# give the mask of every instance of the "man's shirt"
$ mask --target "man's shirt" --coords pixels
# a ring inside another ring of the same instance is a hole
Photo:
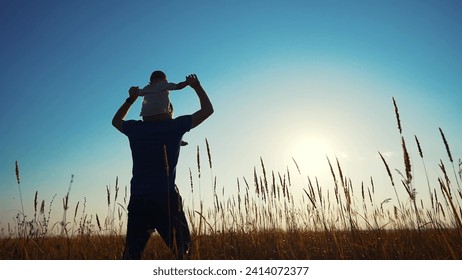
[[[155,195],[168,192],[175,189],[176,166],[178,161],[181,143],[183,135],[191,129],[192,123],[192,116],[188,115],[179,117],[175,119],[156,122],[148,122],[131,120],[123,122],[123,133],[129,138],[133,164],[131,184],[131,196],[138,196]]]

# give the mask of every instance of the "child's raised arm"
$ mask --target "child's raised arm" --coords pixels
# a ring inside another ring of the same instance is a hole
[[[182,82],[181,82],[176,85],[175,90],[179,90],[184,88],[189,85],[189,82],[188,81],[184,81]]]

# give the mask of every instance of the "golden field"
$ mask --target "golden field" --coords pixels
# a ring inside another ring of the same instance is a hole
[[[294,176],[302,176],[297,163],[294,159],[295,171],[278,172],[266,170],[264,161],[260,158],[261,166],[255,167],[252,180],[237,179],[235,193],[229,198],[217,189],[216,179],[212,174],[208,188],[213,190],[213,206],[205,207],[203,201],[192,201],[192,208],[185,206],[185,211],[189,220],[193,241],[193,248],[190,258],[199,260],[210,259],[282,259],[349,260],[421,260],[462,259],[462,190],[462,161],[455,162],[443,130],[439,129],[441,139],[447,153],[438,165],[440,176],[433,184],[429,182],[426,170],[424,153],[416,135],[414,141],[427,178],[427,186],[415,186],[407,143],[403,134],[397,105],[393,98],[394,109],[400,137],[404,171],[394,176],[384,156],[379,153],[384,169],[389,179],[390,189],[394,197],[392,206],[390,200],[376,201],[374,179],[353,188],[352,180],[345,176],[340,161],[327,158],[332,177],[333,192],[326,192],[317,179],[308,177],[300,195],[294,192],[295,187]],[[49,202],[39,201],[37,191],[33,203],[34,214],[30,217],[24,214],[24,206],[21,198],[21,210],[15,218],[15,223],[3,228],[0,240],[0,259],[18,259],[51,260],[60,259],[81,260],[120,259],[124,248],[124,231],[126,223],[127,189],[121,192],[116,178],[115,189],[107,189],[108,216],[103,219],[97,215],[86,213],[85,202],[79,202],[71,210],[68,201],[72,178],[66,195],[62,200],[63,210],[61,222],[50,224],[51,208],[55,197]],[[157,234],[153,234],[144,254],[144,259],[172,259],[173,256]],[[206,139],[208,160],[205,165],[212,171],[212,158],[209,145]],[[190,170],[191,198],[198,187]],[[16,172],[18,189],[21,196],[20,169],[16,162]],[[417,191],[428,194],[428,203],[417,197]],[[197,165],[199,177],[202,172],[198,146]],[[399,195],[397,190],[403,190],[406,195]]]

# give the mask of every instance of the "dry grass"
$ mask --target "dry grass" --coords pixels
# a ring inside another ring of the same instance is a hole
[[[389,198],[378,202],[373,178],[354,187],[351,179],[345,176],[339,159],[326,159],[334,182],[332,186],[321,186],[317,177],[306,177],[302,184],[295,182],[303,176],[296,161],[292,158],[297,171],[294,177],[289,168],[282,172],[266,170],[264,160],[260,157],[260,166],[254,168],[252,185],[244,178],[237,178],[235,192],[225,197],[224,189],[217,190],[216,178],[213,174],[212,158],[208,139],[205,143],[211,177],[206,189],[213,189],[213,201],[210,208],[205,208],[201,192],[204,171],[201,167],[200,150],[197,146],[197,177],[190,171],[192,205],[185,210],[189,219],[193,240],[192,259],[395,259],[462,259],[462,218],[460,181],[462,174],[460,159],[457,173],[448,142],[440,127],[440,133],[454,172],[450,175],[442,159],[438,167],[441,172],[436,185],[432,187],[428,178],[423,151],[418,138],[414,136],[424,169],[431,206],[425,206],[421,198],[417,196],[417,188],[414,181],[410,157],[403,132],[397,104],[393,98],[403,154],[404,175],[396,169],[402,180],[394,178],[388,163],[383,155],[379,153],[397,200]],[[86,202],[76,204],[72,221],[68,219],[69,199],[72,183],[72,177],[67,193],[63,200],[63,217],[61,222],[50,225],[50,211],[45,200],[40,201],[36,192],[34,200],[34,215],[29,219],[23,211],[16,216],[16,223],[2,230],[3,236],[0,240],[0,259],[119,259],[122,255],[126,220],[127,190],[121,202],[117,178],[113,194],[111,188],[107,187],[107,217],[102,221],[98,215],[88,215],[85,208]],[[155,233],[148,244],[144,255],[145,259],[172,259],[173,255]],[[19,167],[16,162],[16,175],[20,193]],[[406,196],[400,197],[397,187],[401,189]],[[199,204],[193,199],[198,193]],[[54,197],[48,205],[50,210]]]
[[[271,259],[285,260],[298,259],[333,260],[445,260],[462,258],[462,243],[460,231],[455,229],[434,229],[422,231],[404,230],[336,231],[313,232],[270,230],[245,233],[241,232],[228,232],[197,236],[193,236],[196,245],[190,259],[252,260]],[[0,259],[69,260],[116,260],[121,258],[124,244],[123,236],[89,235],[79,236],[68,239],[64,237],[49,237],[42,239],[0,239]],[[158,234],[154,234],[148,243],[144,255],[144,259],[175,259]],[[201,243],[197,242],[200,237]]]

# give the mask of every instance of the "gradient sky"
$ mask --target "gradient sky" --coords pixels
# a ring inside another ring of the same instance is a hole
[[[2,67],[0,77],[2,109],[0,113],[0,228],[5,227],[20,207],[18,189],[14,171],[15,161],[19,162],[24,203],[30,217],[35,190],[48,204],[55,193],[54,217],[60,219],[62,211],[61,202],[74,175],[70,197],[71,208],[86,198],[88,213],[106,213],[106,186],[114,188],[116,176],[122,188],[130,185],[131,157],[127,139],[110,125],[112,117],[128,95],[128,88],[133,85],[145,86],[153,69],[163,70],[172,82],[182,82],[187,74],[197,73],[215,108],[215,115],[185,136],[188,145],[182,149],[177,175],[177,183],[188,205],[189,168],[197,178],[196,152],[199,147],[205,173],[207,158],[205,143],[207,137],[212,152],[213,170],[201,178],[202,197],[211,196],[211,176],[217,176],[217,186],[231,195],[236,189],[236,178],[253,180],[253,168],[261,169],[260,156],[268,170],[285,172],[287,167],[295,172],[292,156],[301,168],[300,188],[306,186],[306,176],[318,177],[326,189],[332,189],[332,180],[326,158],[338,158],[356,188],[374,177],[379,200],[394,196],[378,151],[385,155],[392,169],[403,170],[400,138],[395,119],[392,97],[396,99],[400,110],[402,126],[409,147],[418,194],[425,198],[427,189],[413,136],[417,135],[422,145],[432,186],[437,187],[436,179],[440,174],[437,164],[440,159],[449,164],[438,129],[443,128],[455,162],[462,156],[462,78],[462,26],[460,1],[121,1],[21,1],[0,1],[0,60]],[[197,98],[191,88],[171,93],[176,116],[192,113],[200,107]],[[129,112],[128,119],[139,119],[140,101]]]

